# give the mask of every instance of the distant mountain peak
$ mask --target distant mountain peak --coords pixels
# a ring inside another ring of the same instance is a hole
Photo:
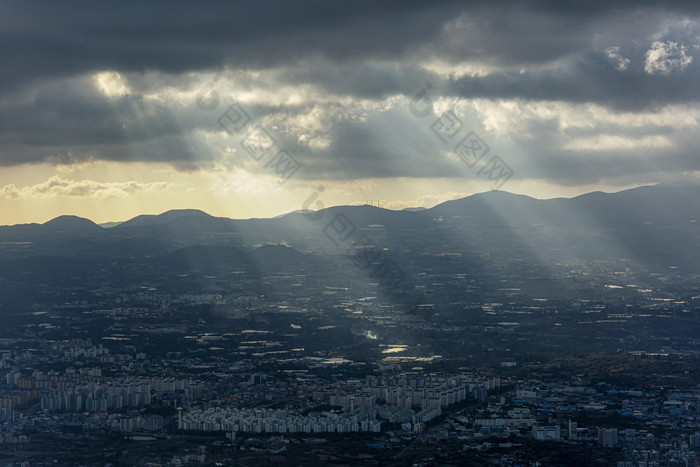
[[[74,215],[61,215],[43,224],[44,227],[54,230],[69,231],[90,231],[101,230],[102,228],[90,220]]]
[[[211,215],[203,211],[196,209],[173,209],[158,215],[140,215],[115,226],[115,228],[141,227],[153,225],[164,224],[180,218],[189,217],[214,218]]]
[[[199,216],[212,217],[211,215],[201,210],[197,209],[175,209],[164,212],[157,217],[170,217],[174,216],[178,217],[183,216]]]
[[[438,211],[450,208],[463,208],[474,205],[498,203],[528,203],[537,201],[536,199],[526,195],[517,194],[499,190],[493,190],[485,192],[477,193],[469,196],[448,201],[439,204],[428,210],[431,211]]]

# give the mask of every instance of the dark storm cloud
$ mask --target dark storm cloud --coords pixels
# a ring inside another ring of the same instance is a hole
[[[17,2],[0,4],[0,55],[4,69],[0,81],[5,89],[46,77],[78,74],[104,69],[127,71],[158,70],[173,73],[230,65],[241,67],[264,67],[293,62],[308,56],[321,55],[338,61],[360,56],[395,56],[434,36],[445,21],[454,16],[456,8],[448,6],[430,6],[421,2],[397,2],[319,1],[300,3],[283,1],[265,2],[74,2],[67,4],[52,2]]]
[[[439,44],[428,53],[464,58],[477,57],[508,62],[546,61],[574,51],[585,41],[581,34],[606,16],[627,9],[637,10],[641,5],[684,13],[696,13],[692,2],[590,2],[490,2],[485,6],[483,2],[351,1],[197,2],[3,2],[0,6],[0,55],[3,71],[0,78],[3,90],[42,78],[85,73],[103,69],[126,71],[158,70],[175,73],[227,65],[242,67],[266,67],[292,63],[309,56],[321,56],[337,61],[372,58],[403,58],[438,40],[446,23],[464,15],[469,27],[458,43]]]
[[[450,81],[448,94],[466,98],[558,100],[580,103],[592,102],[621,109],[635,109],[677,103],[684,103],[700,100],[700,67],[693,66],[681,73],[673,73],[668,76],[651,75],[644,71],[644,51],[638,51],[629,56],[635,64],[623,72],[616,69],[614,64],[601,53],[590,54],[570,68],[550,69],[520,72],[512,71],[494,73],[484,77],[466,77]]]
[[[0,107],[0,165],[49,161],[53,163],[69,164],[93,158],[109,160],[146,160],[191,165],[197,158],[188,141],[189,134],[205,123],[192,119],[183,121],[174,115],[178,110],[152,104],[140,96],[124,96],[109,100],[99,93],[89,78],[53,80],[35,88],[29,92],[18,94],[4,100]]]
[[[450,152],[431,132],[429,124],[408,114],[405,103],[426,83],[432,83],[433,98],[471,98],[559,101],[570,103],[596,103],[610,109],[638,111],[670,104],[698,102],[700,65],[692,60],[699,33],[697,21],[698,2],[570,2],[533,0],[522,2],[423,1],[205,2],[0,2],[0,166],[34,162],[73,163],[88,159],[168,162],[182,169],[202,168],[218,160],[228,144],[210,136],[217,131],[216,116],[197,108],[195,99],[149,99],[149,93],[168,87],[179,90],[201,87],[202,72],[224,70],[236,91],[273,93],[284,87],[312,88],[329,123],[316,135],[329,141],[328,147],[311,147],[301,141],[303,130],[272,117],[292,119],[309,111],[313,103],[254,103],[249,110],[278,128],[278,140],[305,165],[299,177],[343,178],[405,176],[452,176],[464,167],[444,156]],[[612,154],[606,161],[585,161],[577,152],[555,160],[569,136],[548,121],[530,125],[526,135],[508,135],[531,164],[538,161],[550,168],[538,170],[523,165],[517,176],[591,179],[590,173],[618,173],[629,155]],[[662,63],[651,73],[644,63],[653,41],[663,41],[664,53],[686,46],[691,61]],[[127,94],[108,97],[99,91],[90,75],[105,70],[117,71],[128,86]],[[333,120],[338,102],[381,101],[392,95],[404,100],[388,109],[349,105],[348,112],[364,117]],[[689,151],[696,138],[676,144],[673,161],[681,168],[696,168]],[[450,75],[466,63],[485,70],[483,75]],[[598,131],[614,131],[634,139],[634,129],[609,127]],[[220,88],[223,104],[232,88]],[[468,128],[484,129],[479,121],[471,121]],[[590,170],[579,169],[584,162],[591,162]]]

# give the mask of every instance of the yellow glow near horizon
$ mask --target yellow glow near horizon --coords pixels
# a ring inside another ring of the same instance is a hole
[[[168,164],[146,163],[91,162],[73,166],[59,166],[44,164],[10,167],[0,172],[0,225],[36,222],[42,223],[60,215],[71,214],[87,218],[99,223],[127,220],[141,214],[157,214],[173,209],[200,209],[212,215],[237,218],[271,217],[300,209],[320,185],[324,187],[309,208],[316,209],[338,205],[353,205],[371,202],[388,209],[403,209],[409,207],[431,207],[443,202],[490,190],[487,181],[467,181],[456,178],[424,179],[405,178],[367,179],[344,181],[293,181],[281,187],[274,179],[242,170],[227,170],[221,167],[190,172],[178,171]],[[512,180],[501,189],[538,198],[569,197],[596,190],[615,191],[640,185],[601,184],[570,187],[551,184],[538,180]]]

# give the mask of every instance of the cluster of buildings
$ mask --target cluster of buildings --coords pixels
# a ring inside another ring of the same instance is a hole
[[[426,423],[441,415],[444,408],[470,398],[485,400],[488,391],[500,387],[500,378],[483,378],[468,374],[448,375],[436,375],[400,374],[395,375],[367,376],[363,385],[352,392],[338,393],[329,395],[329,405],[339,406],[352,411],[356,407],[375,407],[381,404],[388,420],[392,422],[410,422],[415,424]],[[398,409],[408,409],[403,411]],[[415,408],[416,412],[411,411]]]
[[[131,383],[124,385],[92,383],[86,386],[62,389],[41,396],[41,408],[52,411],[75,412],[102,412],[110,410],[119,410],[124,408],[144,406],[151,403],[151,392],[149,384],[135,384]]]
[[[127,417],[122,417],[116,418],[110,421],[110,428],[116,431],[124,432],[128,433],[138,431],[142,431],[157,432],[162,430],[164,421],[163,416],[154,414],[150,415]]]
[[[178,423],[179,429],[209,431],[289,433],[299,432],[310,433],[341,432],[379,432],[381,427],[380,419],[395,423],[409,424],[412,430],[420,431],[424,424],[442,415],[442,409],[471,397],[485,399],[487,392],[500,386],[500,378],[483,378],[472,375],[401,374],[389,376],[367,376],[363,384],[358,385],[354,391],[329,394],[327,400],[330,405],[342,407],[343,413],[332,411],[314,415],[304,415],[286,410],[225,408],[215,407],[188,411],[179,415]]]
[[[461,439],[473,446],[495,436],[501,438],[529,436],[537,440],[587,444],[605,448],[621,449],[626,459],[620,463],[621,467],[648,467],[668,465],[696,465],[700,460],[700,390],[680,391],[657,389],[623,389],[602,383],[592,386],[564,383],[521,384],[497,397],[488,397],[484,407],[470,415],[459,415],[448,418],[443,427],[443,437]]]
[[[249,409],[227,408],[211,408],[203,410],[191,410],[184,414],[180,413],[178,420],[178,428],[184,430],[240,432],[253,433],[321,433],[372,432],[380,432],[381,423],[375,419],[377,410],[355,410],[349,413],[326,412],[322,415],[302,415],[279,409]]]
[[[41,409],[63,412],[101,412],[151,405],[153,396],[165,393],[177,393],[186,400],[197,400],[203,392],[203,383],[172,378],[137,377],[124,379],[107,383],[94,382],[86,385],[65,388],[46,393],[41,396]]]
[[[418,406],[422,409],[439,407],[444,408],[455,403],[465,400],[468,396],[477,399],[485,399],[489,390],[500,387],[500,378],[483,378],[465,374],[453,375],[424,375],[403,374],[397,375],[368,376],[363,386],[352,394],[333,394],[330,399],[330,404],[344,407],[357,405],[362,406],[374,406],[378,400],[390,405],[409,408]]]

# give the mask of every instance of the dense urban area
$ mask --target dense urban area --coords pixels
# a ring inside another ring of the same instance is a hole
[[[92,298],[64,302],[47,310],[42,305],[18,318],[19,325],[3,331],[1,365],[5,380],[1,401],[3,465],[45,464],[120,465],[241,463],[272,464],[280,462],[394,465],[480,465],[555,465],[581,458],[581,465],[694,465],[700,441],[697,338],[667,337],[659,324],[697,326],[700,297],[657,298],[652,290],[641,292],[634,309],[620,309],[613,299],[551,304],[545,299],[514,301],[516,291],[503,291],[503,302],[469,303],[469,318],[435,319],[429,298],[423,295],[417,312],[383,304],[375,292],[356,299],[350,289],[325,289],[273,305],[261,297],[249,297],[237,314],[216,312],[241,297],[218,294],[187,294],[174,297],[147,286],[134,290],[100,290]],[[268,277],[272,288],[301,279]],[[432,278],[435,288],[439,295],[443,279]],[[574,340],[594,353],[573,346]]]
[[[316,225],[315,247],[293,241],[310,239],[263,227],[245,243],[239,228],[234,248],[229,229],[213,227],[205,213],[171,212],[122,227],[86,226],[86,220],[60,219],[43,225],[0,228],[2,238],[0,360],[0,466],[70,465],[416,465],[609,465],[621,467],[695,466],[700,458],[700,294],[696,267],[671,254],[647,260],[578,252],[576,257],[555,249],[536,249],[542,230],[533,223],[509,228],[536,230],[531,240],[520,234],[520,243],[492,241],[503,233],[479,237],[493,243],[478,250],[458,245],[453,217],[423,214],[427,227],[391,227],[376,220],[391,213],[368,207],[347,207],[346,218],[372,241],[373,248],[335,250],[337,214]],[[371,268],[390,260],[399,273],[375,274]],[[267,236],[286,240],[275,244],[259,241]],[[364,269],[357,259],[369,256],[371,267]]]

